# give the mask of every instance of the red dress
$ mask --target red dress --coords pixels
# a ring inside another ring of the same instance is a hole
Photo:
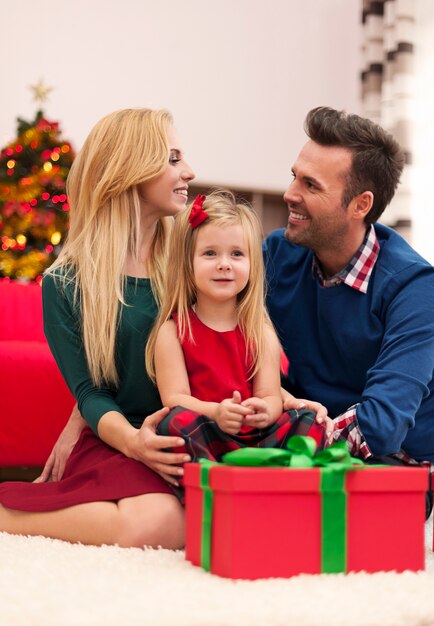
[[[78,504],[101,501],[117,501],[124,498],[151,493],[162,493],[173,494],[173,491],[167,482],[141,462],[128,458],[96,437],[87,425],[82,432],[67,462],[61,481],[40,483],[18,482],[10,482],[0,483],[0,503],[7,508],[24,511],[42,512],[66,508]]]
[[[253,384],[249,376],[253,361],[247,355],[245,340],[239,326],[230,331],[217,331],[210,328],[200,321],[194,311],[190,311],[190,321],[194,342],[187,337],[181,342],[192,396],[202,401],[220,403],[223,399],[231,398],[235,390],[239,392],[243,401],[253,396]],[[246,433],[255,429],[243,425],[241,432]],[[174,313],[174,319],[177,324],[177,317]]]
[[[190,320],[194,342],[187,336],[181,341],[192,396],[203,401],[218,402],[232,397],[234,389],[239,391],[243,400],[253,396],[253,386],[249,376],[251,361],[247,352],[245,340],[239,327],[231,331],[220,332],[210,328],[201,322],[195,313],[191,309]],[[159,434],[183,437],[185,444],[185,449],[194,461],[201,458],[219,461],[224,453],[243,447],[284,447],[288,438],[294,434],[310,434],[322,445],[324,429],[315,423],[315,414],[310,411],[287,410],[273,425],[263,429],[243,426],[239,434],[234,436],[222,432],[216,422],[208,417],[182,407],[174,407],[158,427]],[[177,314],[172,316],[177,324]],[[177,447],[176,452],[183,451]]]

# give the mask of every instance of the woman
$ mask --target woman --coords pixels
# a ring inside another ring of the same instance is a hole
[[[184,209],[187,199],[188,184],[195,176],[185,160],[169,113],[161,110],[127,109],[110,114],[96,124],[72,166],[67,183],[70,207],[70,230],[61,254],[43,279],[44,324],[47,339],[61,371],[77,401],[79,410],[89,426],[83,428],[78,409],[70,420],[66,440],[72,442],[81,433],[59,482],[7,483],[0,485],[0,530],[12,533],[40,535],[87,544],[101,545],[182,547],[184,542],[183,511],[170,486],[182,472],[180,464],[190,459],[184,454],[168,453],[163,449],[184,444],[179,438],[156,436],[155,428],[168,411],[162,409],[159,397],[144,368],[144,348],[157,311],[160,298],[171,217]]]

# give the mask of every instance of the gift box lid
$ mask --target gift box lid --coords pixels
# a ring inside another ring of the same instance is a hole
[[[349,491],[354,492],[360,491],[379,492],[396,492],[419,491],[426,492],[429,488],[429,472],[428,468],[422,467],[412,467],[392,466],[376,467],[367,465],[361,470],[351,471],[347,473],[346,480],[346,486]]]
[[[291,491],[295,493],[308,492],[318,492],[320,487],[321,469],[316,467],[306,469],[282,467],[243,467],[223,465],[216,465],[211,468],[209,476],[209,485],[214,491],[233,492],[270,492],[279,493]],[[416,467],[401,467],[390,466],[378,467],[366,465],[346,471],[346,487],[349,492],[389,492],[426,491],[428,487],[428,468]],[[200,487],[200,477],[201,465],[197,463],[191,463],[184,466],[185,471],[184,480],[186,487]]]

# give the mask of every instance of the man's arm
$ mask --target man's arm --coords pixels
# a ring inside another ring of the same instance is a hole
[[[335,418],[335,436],[346,439],[355,453],[365,458],[371,453],[375,455],[386,455],[398,452],[405,442],[408,432],[415,426],[417,413],[422,402],[429,394],[429,385],[432,379],[434,367],[434,271],[428,267],[416,274],[411,275],[405,280],[401,277],[391,277],[384,296],[387,308],[384,312],[384,335],[380,351],[374,364],[367,373],[366,382],[360,402]]]

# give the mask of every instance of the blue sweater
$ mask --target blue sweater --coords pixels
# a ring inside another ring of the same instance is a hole
[[[392,454],[402,448],[415,459],[434,461],[434,268],[414,251],[398,234],[384,225],[375,224],[380,249],[366,295],[344,284],[324,289],[312,273],[312,251],[290,243],[285,238],[283,229],[271,233],[264,243],[264,256],[268,286],[267,303],[270,314],[290,363],[289,378],[291,391],[297,396],[319,401],[327,407],[332,418],[344,412],[352,405],[358,403],[357,420],[374,455]]]

